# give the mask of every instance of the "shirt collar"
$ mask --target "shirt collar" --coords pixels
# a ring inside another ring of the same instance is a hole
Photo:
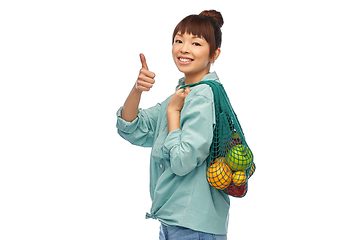
[[[207,81],[211,80],[215,81],[220,82],[218,77],[215,71],[210,73],[209,73],[202,78],[201,81]],[[179,87],[184,85],[184,77],[179,79],[178,84],[176,88],[177,90],[178,88]]]

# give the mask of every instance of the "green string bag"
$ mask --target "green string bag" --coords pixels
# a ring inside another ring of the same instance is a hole
[[[253,154],[247,144],[240,124],[227,96],[226,92],[221,83],[214,81],[201,81],[198,83],[181,86],[180,89],[191,87],[201,84],[206,84],[211,87],[214,97],[216,124],[213,133],[213,138],[210,150],[210,156],[207,167],[207,179],[210,185],[215,188],[223,191],[230,196],[242,198],[246,195],[248,187],[248,181],[255,171],[255,165],[253,159]]]

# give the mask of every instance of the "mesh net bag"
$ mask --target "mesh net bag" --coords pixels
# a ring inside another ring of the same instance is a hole
[[[226,92],[221,83],[214,81],[201,81],[198,83],[181,86],[181,88],[192,87],[201,84],[206,84],[211,87],[214,97],[216,124],[213,133],[213,138],[210,150],[210,156],[207,167],[207,179],[210,185],[216,189],[224,191],[227,194],[231,196],[240,198],[246,195],[248,187],[248,181],[255,171],[255,165],[253,159],[253,154],[247,144],[240,124],[227,96]]]

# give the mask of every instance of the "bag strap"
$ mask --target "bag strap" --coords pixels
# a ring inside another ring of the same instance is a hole
[[[189,87],[194,87],[201,84],[206,84],[211,87],[214,96],[215,114],[217,115],[221,113],[221,109],[218,108],[221,107],[220,100],[220,93],[219,88],[222,88],[222,84],[216,81],[199,81],[201,82],[190,84],[184,85],[179,88],[179,89],[183,89]]]
[[[234,117],[233,121],[235,121],[234,124],[239,126],[242,133],[244,136],[240,123],[234,110],[233,109],[229,99],[225,90],[222,84],[219,82],[211,80],[204,80],[206,81],[201,81],[197,83],[189,84],[181,86],[179,89],[182,89],[188,87],[194,87],[201,84],[206,84],[211,87],[214,96],[215,114],[217,116],[223,111],[223,108],[229,108],[231,112]],[[216,117],[217,121],[219,119]]]

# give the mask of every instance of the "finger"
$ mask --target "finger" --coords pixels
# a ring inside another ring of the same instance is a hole
[[[146,58],[145,58],[144,54],[141,53],[140,55],[140,59],[142,64],[142,68],[147,69],[145,70],[149,70],[146,62]]]
[[[150,91],[150,88],[142,86],[141,84],[136,84],[136,89],[143,92],[144,91]]]
[[[184,89],[181,89],[179,88],[175,91],[175,95],[180,96],[181,96],[182,93],[183,95]]]
[[[153,84],[155,83],[155,81],[151,76],[149,77],[148,75],[144,74],[140,74],[138,78],[139,80]]]
[[[175,95],[183,99],[187,97],[187,96],[190,92],[190,88],[188,87],[186,88],[178,89],[180,88],[178,88],[174,95]]]
[[[136,84],[136,89],[142,92],[145,91],[150,91],[150,88],[147,88],[142,86],[138,84]]]
[[[143,88],[148,88],[149,89],[153,87],[153,84],[146,81],[140,80],[138,80],[137,85],[140,86],[145,87]]]
[[[184,90],[185,97],[189,94],[191,90],[190,89],[189,87],[188,87],[184,89],[185,91]]]
[[[152,72],[146,69],[142,68],[140,71],[141,74],[147,77],[151,78],[155,78],[155,73]]]

